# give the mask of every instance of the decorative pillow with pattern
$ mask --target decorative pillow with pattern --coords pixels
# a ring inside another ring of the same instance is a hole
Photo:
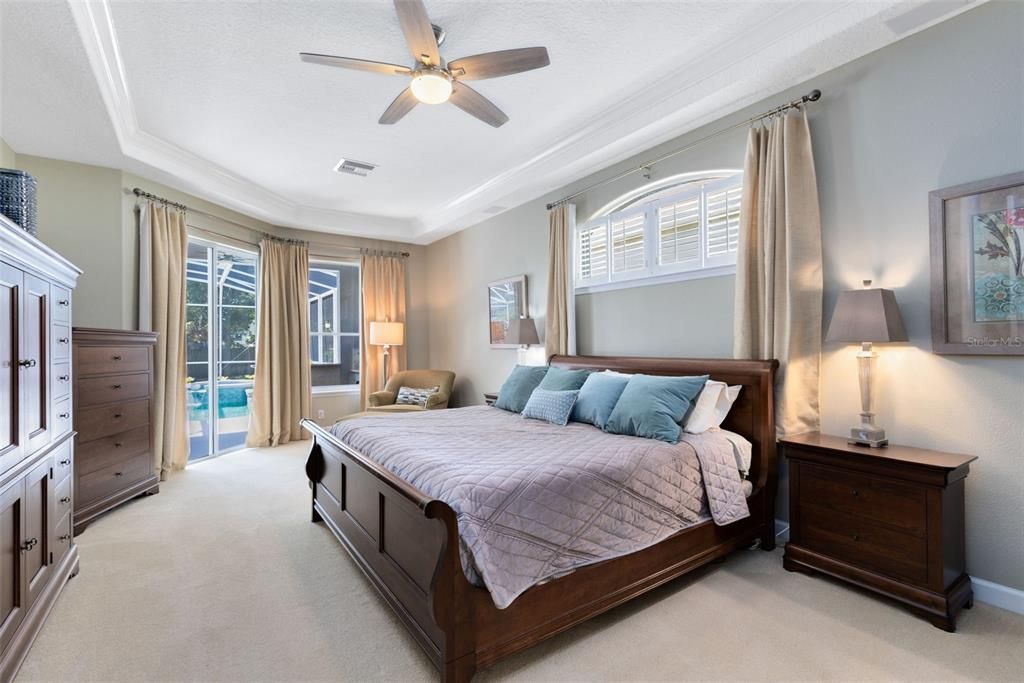
[[[566,425],[573,407],[579,394],[579,390],[548,390],[539,388],[534,390],[522,412],[523,417],[543,420],[556,425]]]
[[[439,392],[441,386],[435,386],[431,388],[416,388],[403,386],[399,389],[395,403],[403,405],[415,405],[425,407],[428,399],[432,395]]]

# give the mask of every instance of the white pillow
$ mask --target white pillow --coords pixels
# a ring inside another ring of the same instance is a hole
[[[748,476],[751,464],[752,456],[752,446],[751,442],[742,436],[733,432],[726,430],[718,429],[716,431],[729,441],[733,448],[734,457],[736,458],[737,467],[744,479]]]
[[[684,431],[695,434],[701,433],[709,429],[719,427],[723,423],[740,392],[742,385],[727,386],[726,383],[713,380],[708,380],[695,402],[683,426]]]
[[[731,385],[720,393],[715,409],[713,427],[720,427],[726,418],[737,398],[742,388],[742,385]]]
[[[623,377],[631,377],[634,375],[631,373],[623,373],[607,369],[601,372],[605,374]]]

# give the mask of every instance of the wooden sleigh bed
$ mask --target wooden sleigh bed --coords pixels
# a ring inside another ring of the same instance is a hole
[[[440,670],[443,681],[469,681],[476,671],[676,578],[759,540],[762,550],[773,549],[776,464],[773,389],[777,361],[758,361],[569,356],[553,356],[551,366],[661,375],[709,375],[714,379],[744,386],[723,427],[745,436],[752,444],[750,517],[723,527],[706,520],[643,550],[578,569],[567,575],[530,588],[505,609],[497,609],[488,591],[467,581],[460,558],[457,519],[450,505],[430,497],[346,445],[309,419],[301,423],[315,436],[307,467],[312,490],[312,520],[327,525]]]

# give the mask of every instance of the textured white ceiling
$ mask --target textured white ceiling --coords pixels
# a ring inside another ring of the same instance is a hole
[[[404,79],[299,62],[299,50],[410,64],[391,2],[92,2],[72,8],[62,2],[7,2],[1,5],[3,77],[0,133],[17,152],[127,168],[278,224],[426,242],[477,221],[493,205],[512,206],[897,39],[884,21],[921,4],[891,0],[740,2],[598,2],[594,0],[535,2],[466,2],[426,0],[430,18],[448,32],[441,54],[448,59],[494,50],[543,44],[550,51],[551,67],[473,85],[510,115],[509,124],[494,130],[451,105],[421,105],[395,126],[379,126],[376,119],[407,83]],[[380,165],[368,179],[336,174],[331,169],[343,156]]]

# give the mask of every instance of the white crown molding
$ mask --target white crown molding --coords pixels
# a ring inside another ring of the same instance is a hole
[[[182,189],[240,212],[278,225],[337,233],[426,244],[488,218],[487,208],[497,205],[512,207],[574,182],[636,154],[798,84],[818,73],[835,67],[908,35],[866,30],[854,52],[826,51],[807,68],[801,56],[844,33],[864,28],[871,19],[891,15],[898,2],[865,3],[856,1],[802,4],[778,12],[766,23],[724,44],[695,63],[664,73],[618,98],[617,102],[580,124],[556,133],[518,164],[469,188],[415,219],[390,218],[301,205],[141,129],[136,119],[108,0],[68,1],[123,154],[178,179]],[[929,22],[930,26],[980,3],[968,3]]]

